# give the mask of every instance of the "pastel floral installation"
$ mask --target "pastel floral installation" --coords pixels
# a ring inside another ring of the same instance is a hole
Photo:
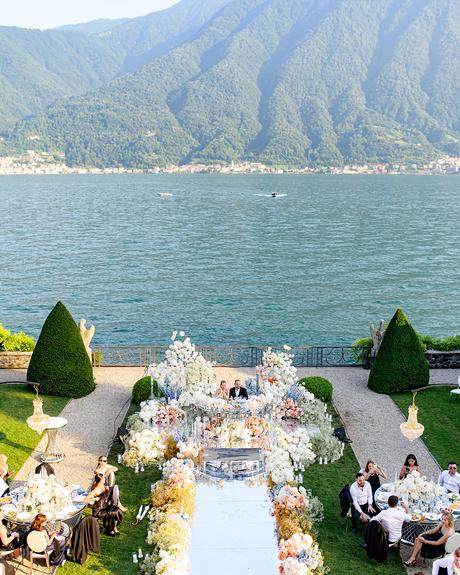
[[[163,479],[155,484],[151,497],[152,503],[147,541],[153,546],[153,553],[142,565],[145,575],[186,575],[191,568],[188,553],[195,502],[196,476],[219,487],[222,478],[207,476],[204,464],[204,448],[257,448],[263,451],[265,467],[261,466],[262,473],[246,480],[248,485],[260,485],[261,481],[268,482],[276,525],[281,575],[322,575],[328,572],[315,539],[315,524],[323,518],[321,502],[302,486],[303,471],[314,462],[325,463],[336,461],[342,454],[344,446],[332,434],[332,419],[327,412],[327,406],[297,383],[297,373],[287,346],[280,353],[270,348],[264,351],[262,365],[256,368],[257,380],[251,381],[251,395],[247,401],[231,401],[213,397],[216,387],[216,378],[211,363],[202,356],[183,332],[175,332],[164,361],[150,366],[149,373],[157,380],[164,397],[143,402],[138,413],[130,417],[127,424],[128,434],[124,439],[125,451],[122,457],[123,464],[133,467],[152,465],[162,467]],[[417,477],[400,484],[403,491],[423,494],[426,487]]]
[[[191,460],[173,459],[163,465],[163,479],[155,484],[152,494],[152,510],[149,515],[149,527],[147,539],[147,543],[153,546],[152,555],[142,564],[142,571],[147,575],[187,575],[190,570],[190,560],[188,556],[188,549],[191,538],[191,529],[195,503],[196,485],[193,462]]]

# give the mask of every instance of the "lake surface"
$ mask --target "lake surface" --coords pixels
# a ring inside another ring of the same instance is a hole
[[[149,175],[12,176],[0,178],[0,321],[5,327],[38,336],[45,318],[58,299],[64,301],[77,322],[82,317],[97,325],[93,344],[167,343],[172,329],[184,329],[196,343],[262,343],[321,344],[349,343],[356,337],[368,334],[369,323],[391,318],[396,308],[402,306],[418,331],[440,336],[459,333],[460,320],[460,176],[196,175]],[[160,199],[158,192],[173,192],[172,198]],[[273,191],[286,194],[280,198],[265,197]]]

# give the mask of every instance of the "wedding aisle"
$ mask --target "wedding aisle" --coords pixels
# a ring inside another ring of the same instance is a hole
[[[225,482],[223,488],[207,484],[197,484],[196,511],[192,531],[192,541],[190,553],[192,568],[192,575],[231,575],[275,575],[278,571],[278,549],[274,531],[274,521],[270,514],[270,504],[266,486],[250,487],[243,482],[232,481]]]

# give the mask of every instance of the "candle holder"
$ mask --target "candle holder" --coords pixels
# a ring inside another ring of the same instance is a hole
[[[132,560],[133,564],[137,564],[139,563],[138,558],[137,552],[133,552],[132,555]]]

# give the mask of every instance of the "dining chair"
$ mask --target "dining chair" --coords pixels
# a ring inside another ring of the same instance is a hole
[[[445,544],[445,554],[450,554],[454,552],[459,546],[460,548],[460,533],[456,532],[448,538]]]
[[[47,539],[44,533],[37,531],[31,531],[27,537],[27,545],[30,551],[29,555],[30,563],[30,573],[33,573],[34,559],[45,559],[48,570],[51,574],[50,555],[52,550],[47,551]]]

